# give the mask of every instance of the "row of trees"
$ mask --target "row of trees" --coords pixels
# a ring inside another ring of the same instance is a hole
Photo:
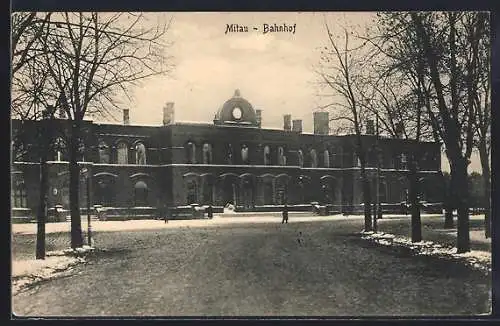
[[[166,35],[171,23],[159,14],[158,21],[151,21],[141,13],[46,13],[24,12],[12,14],[11,56],[12,62],[12,117],[24,121],[43,120],[50,121],[57,114],[67,120],[66,142],[69,149],[69,163],[70,185],[69,190],[71,222],[71,247],[75,248],[83,246],[80,211],[79,194],[80,167],[77,162],[82,150],[82,123],[86,117],[113,117],[116,110],[130,101],[130,87],[149,77],[168,74],[173,69],[167,52],[168,46]],[[40,204],[38,213],[39,235],[37,258],[44,258],[43,240],[46,215],[47,179],[45,163],[52,139],[45,134],[42,139],[48,139],[47,146],[39,146],[41,166],[41,179]],[[23,138],[23,129],[19,128],[13,136],[14,140]]]
[[[467,170],[472,152],[477,149],[481,161],[485,198],[490,198],[490,131],[491,121],[490,90],[491,86],[490,69],[490,22],[488,13],[478,12],[395,12],[391,13],[379,13],[365,31],[358,33],[348,30],[348,26],[342,26],[343,34],[335,36],[331,31],[330,24],[325,20],[328,43],[322,50],[318,72],[323,90],[328,92],[335,100],[328,105],[334,108],[332,120],[345,123],[336,124],[348,128],[357,135],[356,150],[360,161],[365,205],[365,230],[372,230],[371,202],[368,177],[365,169],[367,149],[362,142],[363,123],[371,116],[380,121],[382,135],[404,138],[409,141],[434,141],[444,143],[445,153],[450,163],[451,177],[449,189],[454,200],[446,208],[445,227],[453,227],[453,210],[457,209],[457,252],[470,251],[469,228],[469,191]],[[411,207],[412,241],[422,241],[418,193],[420,180],[417,152],[408,157],[409,198]],[[490,237],[490,202],[488,199],[485,219],[486,237]]]

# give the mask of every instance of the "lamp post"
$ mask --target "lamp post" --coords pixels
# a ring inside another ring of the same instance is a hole
[[[87,168],[83,168],[82,171],[85,177],[86,185],[86,196],[87,212],[88,232],[88,246],[91,247],[92,245],[92,235],[91,222],[91,218],[90,205],[91,207],[90,200],[90,181],[89,172]]]

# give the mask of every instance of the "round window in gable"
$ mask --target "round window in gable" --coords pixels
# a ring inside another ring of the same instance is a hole
[[[237,120],[241,119],[242,115],[242,111],[239,107],[235,107],[232,112],[232,114],[233,118]]]

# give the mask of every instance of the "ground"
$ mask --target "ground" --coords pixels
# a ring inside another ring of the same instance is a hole
[[[289,224],[281,224],[279,218],[273,217],[255,223],[248,219],[172,222],[151,221],[133,230],[123,222],[121,231],[105,231],[105,225],[121,225],[116,222],[96,222],[94,228],[95,247],[108,249],[89,256],[86,264],[77,265],[70,275],[40,283],[13,297],[13,310],[18,315],[138,316],[142,315],[181,316],[326,316],[407,315],[466,315],[490,312],[490,277],[463,264],[433,257],[415,256],[398,248],[379,246],[361,239],[359,233],[363,225],[362,218],[334,218],[322,220],[318,218],[291,218]],[[35,236],[30,231],[34,227],[24,226],[27,230],[14,232],[13,245],[14,259],[27,259],[32,253]],[[53,228],[48,237],[49,250],[60,249],[68,244],[68,234]],[[385,219],[379,226],[386,231],[391,229],[405,233],[406,219]]]

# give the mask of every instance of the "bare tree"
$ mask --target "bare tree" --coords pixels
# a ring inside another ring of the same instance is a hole
[[[418,37],[422,41],[422,45],[429,71],[429,75],[436,92],[440,124],[442,132],[442,138],[446,146],[447,154],[450,160],[452,183],[456,188],[457,200],[458,221],[457,252],[466,252],[470,250],[469,227],[469,192],[467,180],[467,170],[473,148],[474,132],[474,126],[477,118],[475,101],[478,96],[478,69],[477,60],[480,40],[489,37],[488,25],[484,23],[488,20],[484,13],[464,13],[448,12],[436,17],[429,15],[411,14],[412,21],[416,28]],[[437,42],[445,41],[446,48],[444,52],[450,68],[446,70],[449,77],[449,88],[445,87],[442,77],[444,71],[440,66],[440,57]],[[440,17],[445,23],[446,40],[433,33],[433,25]],[[473,19],[472,27],[468,26]],[[467,42],[459,42],[465,38]],[[484,34],[482,30],[488,31]]]
[[[11,115],[18,118],[21,124],[17,126],[12,135],[12,161],[25,160],[27,154],[36,152],[40,160],[40,180],[39,203],[36,214],[37,222],[36,259],[45,259],[45,223],[47,219],[47,198],[48,190],[47,161],[51,146],[51,128],[47,124],[54,116],[55,111],[48,102],[46,86],[47,77],[42,68],[40,57],[40,43],[43,37],[44,29],[52,13],[41,15],[34,12],[12,14],[11,45],[11,60],[12,64],[11,79]],[[24,126],[40,119],[35,135],[30,133],[31,128]],[[41,140],[37,146],[32,146],[27,138],[34,137]]]
[[[373,112],[382,123],[382,131],[391,137],[402,138],[413,144],[423,141],[440,141],[439,136],[427,114],[432,108],[430,99],[433,95],[430,83],[424,78],[425,70],[425,64],[423,54],[415,40],[415,31],[406,27],[399,13],[388,13],[383,15],[378,14],[378,24],[371,26],[364,35],[358,36],[363,40],[369,43],[376,49],[371,56],[367,58],[371,63],[373,70],[371,80],[372,93],[365,102],[369,104],[368,108]],[[421,153],[417,150],[413,149],[408,151],[407,161],[409,170],[407,176],[409,183],[409,196],[411,216],[411,236],[414,243],[422,240],[420,212],[421,208],[420,197],[423,177],[420,172]]]
[[[474,142],[479,154],[482,170],[483,183],[485,200],[485,238],[491,237],[491,223],[490,219],[491,211],[491,179],[490,164],[491,142],[491,102],[490,98],[491,86],[491,79],[490,62],[491,60],[490,49],[491,44],[489,35],[490,29],[488,15],[487,13],[474,14],[465,15],[463,24],[467,37],[462,39],[463,44],[461,48],[465,51],[464,55],[466,59],[468,97],[467,102],[474,106],[475,115],[474,122],[475,138]]]
[[[330,29],[327,22],[325,20],[325,26],[329,42],[327,46],[322,50],[320,68],[318,72],[322,85],[331,91],[332,98],[337,100],[326,107],[336,107],[331,121],[341,122],[345,122],[354,130],[355,140],[354,146],[356,155],[359,161],[363,195],[365,223],[364,231],[370,231],[373,227],[371,215],[371,204],[370,183],[366,169],[366,149],[362,140],[362,135],[363,121],[365,121],[367,112],[361,102],[364,100],[363,90],[365,83],[365,78],[362,71],[367,68],[362,51],[365,50],[362,46],[353,46],[350,42],[349,32],[343,27],[343,38],[337,37],[337,41]]]
[[[38,53],[35,61],[39,63],[39,73],[46,77],[44,91],[46,98],[57,104],[59,110],[63,110],[68,121],[68,131],[70,186],[71,242],[73,248],[83,246],[81,230],[79,195],[79,182],[80,168],[78,161],[83,154],[81,150],[83,121],[86,116],[103,117],[112,115],[123,103],[122,99],[130,100],[129,87],[137,84],[148,77],[167,74],[172,68],[166,51],[169,45],[166,41],[166,36],[171,20],[160,22],[150,22],[144,14],[130,13],[54,13],[46,18],[41,41],[30,51]]]
[[[12,14],[11,43],[11,51],[12,75],[13,75],[26,64],[36,59],[36,57],[42,53],[36,50],[37,42],[39,42],[43,35],[45,25],[49,20],[52,13],[47,13],[41,17],[35,12],[19,12]]]
[[[484,83],[489,77],[485,78],[489,70],[487,60],[480,60],[488,40],[489,31],[488,18],[485,13],[463,12],[401,13],[380,13],[377,22],[377,31],[367,39],[385,56],[389,74],[396,71],[406,77],[418,105],[409,106],[419,117],[423,113],[423,117],[417,121],[417,126],[428,125],[432,127],[432,138],[443,141],[451,167],[450,189],[454,192],[449,196],[455,200],[447,210],[448,214],[454,208],[458,209],[458,223],[457,252],[465,252],[469,250],[468,196],[467,179],[467,168],[474,145],[474,127],[477,121],[479,103],[487,109],[488,97],[480,95],[489,87]],[[447,215],[445,225],[453,223],[452,214]],[[483,125],[482,133],[487,134],[488,127]],[[483,118],[488,115],[483,109],[480,113]]]
[[[457,252],[470,251],[468,207],[467,169],[473,147],[474,129],[476,110],[472,100],[477,94],[476,80],[477,76],[476,65],[470,58],[474,58],[475,48],[479,38],[471,34],[471,29],[466,28],[467,18],[478,13],[467,13],[451,12],[439,13],[407,13],[389,14],[383,15],[390,23],[383,26],[384,34],[393,38],[399,43],[398,50],[404,49],[403,55],[390,57],[400,65],[400,70],[409,69],[405,64],[410,59],[421,56],[423,65],[417,74],[422,85],[431,84],[431,89],[423,87],[426,102],[428,101],[426,112],[434,131],[444,143],[451,168],[451,186],[454,191],[453,197],[457,200],[454,204],[458,211],[458,221]],[[411,31],[415,37],[407,38],[405,31]]]
[[[414,144],[429,138],[432,134],[429,127],[422,118],[423,117],[424,105],[420,93],[414,93],[413,83],[417,80],[412,80],[411,76],[399,74],[396,70],[389,74],[382,73],[380,77],[372,79],[372,92],[364,103],[367,103],[367,109],[371,111],[381,123],[381,133],[393,138],[405,139],[407,143]],[[422,177],[420,174],[420,153],[414,148],[409,148],[405,154],[407,158],[408,166],[409,170],[406,176],[409,182],[409,196],[411,216],[411,237],[413,242],[418,242],[422,240],[420,211],[421,207],[420,200],[420,191]]]

